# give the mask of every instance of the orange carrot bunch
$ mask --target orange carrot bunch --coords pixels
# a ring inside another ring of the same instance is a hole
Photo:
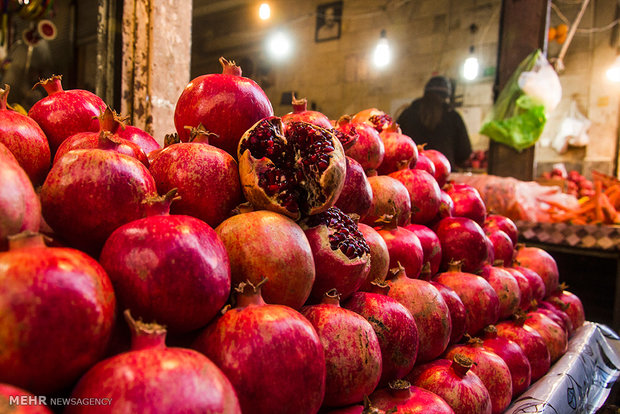
[[[620,201],[620,183],[616,183],[608,186],[603,190],[604,185],[603,180],[595,179],[595,191],[593,196],[580,198],[580,204],[578,208],[570,209],[556,203],[547,203],[551,206],[549,211],[552,222],[567,222],[573,224],[605,224],[609,225],[620,224],[620,213],[618,212]]]

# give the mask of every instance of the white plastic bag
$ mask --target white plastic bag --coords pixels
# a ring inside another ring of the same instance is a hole
[[[552,148],[561,154],[567,151],[568,145],[579,147],[583,147],[589,145],[589,139],[588,130],[592,122],[579,111],[575,100],[571,100],[569,110],[567,115],[563,120],[557,133],[551,144]]]
[[[534,66],[531,71],[522,72],[519,77],[518,84],[525,94],[540,102],[544,105],[547,115],[554,110],[560,102],[562,95],[562,87],[558,75],[542,53],[540,54]]]

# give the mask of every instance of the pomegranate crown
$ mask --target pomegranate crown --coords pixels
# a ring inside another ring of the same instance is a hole
[[[211,132],[206,129],[202,123],[199,123],[197,127],[189,126],[185,126],[184,128],[189,131],[189,142],[194,143],[202,143],[209,144],[210,138],[218,138],[219,136],[218,134]]]
[[[268,277],[263,277],[255,286],[249,279],[244,282],[240,282],[235,288],[235,291],[242,294],[245,293],[254,293],[254,294],[258,293],[263,285],[268,281]]]
[[[397,267],[393,268],[392,267],[389,271],[392,278],[404,275],[406,276],[405,269],[400,262],[399,260],[397,263]]]
[[[223,70],[222,73],[224,74],[238,76],[242,76],[242,72],[241,67],[237,66],[235,62],[232,60],[229,61],[223,57],[220,57],[219,61],[222,66]]]

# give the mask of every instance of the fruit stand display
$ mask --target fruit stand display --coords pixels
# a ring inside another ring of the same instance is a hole
[[[489,213],[489,204],[474,186],[458,181],[443,153],[418,147],[383,110],[372,108],[334,120],[305,107],[305,100],[294,98],[292,113],[275,116],[268,98],[256,83],[242,76],[241,68],[222,58],[223,73],[196,77],[179,96],[174,116],[177,132],[166,137],[164,149],[147,133],[127,124],[91,92],[61,89],[59,76],[40,83],[50,93],[23,116],[7,108],[7,86],[0,102],[0,268],[0,413],[14,408],[70,412],[347,413],[416,413],[423,409],[438,413],[479,413],[524,412],[524,404],[543,412],[559,411],[558,395],[574,388],[556,381],[560,372],[577,379],[569,405],[590,410],[601,405],[620,365],[613,332],[588,321],[579,297],[562,288],[556,260],[542,248],[519,244],[519,226],[505,214]],[[590,362],[580,372],[573,360],[588,353]],[[592,385],[577,373],[603,372]]]

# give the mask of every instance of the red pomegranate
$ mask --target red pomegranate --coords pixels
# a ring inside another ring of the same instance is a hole
[[[566,313],[555,307],[549,302],[545,301],[536,304],[536,308],[532,310],[538,313],[540,313],[544,315],[553,321],[561,327],[565,331],[569,338],[573,335],[574,331],[571,320]]]
[[[467,343],[458,345],[453,345],[448,348],[444,357],[451,360],[458,354],[463,355],[471,359],[474,364],[471,369],[480,379],[488,390],[492,406],[492,413],[497,414],[503,413],[510,403],[512,398],[512,377],[508,366],[503,359],[493,352],[486,349],[483,345],[483,341],[478,338],[471,338]]]
[[[458,294],[464,305],[466,310],[466,325],[465,332],[471,335],[475,335],[487,325],[496,323],[498,321],[500,308],[497,294],[491,285],[483,277],[462,271],[458,262],[452,262],[446,272],[438,274],[434,280],[452,289]]]
[[[400,414],[454,414],[452,408],[439,396],[420,387],[412,386],[408,381],[398,380],[389,384],[389,387],[377,390],[369,397],[375,407],[395,413]]]
[[[52,412],[46,405],[47,400],[46,397],[40,396],[35,396],[29,392],[20,388],[7,384],[0,383],[0,412],[14,414],[52,414]],[[12,400],[17,398],[17,403]]]
[[[451,166],[449,161],[445,155],[438,151],[432,149],[428,149],[421,152],[433,162],[435,168],[435,172],[434,176],[441,189],[446,183],[451,172]]]
[[[503,359],[510,371],[512,383],[512,396],[513,398],[521,394],[530,386],[531,380],[531,367],[529,361],[521,348],[514,342],[498,335],[496,327],[492,324],[484,328],[482,339],[483,346]]]
[[[389,268],[395,268],[402,265],[409,278],[419,278],[424,262],[424,253],[420,241],[416,235],[403,227],[397,226],[393,217],[386,216],[386,222],[382,225],[375,228],[385,242],[388,250],[390,259]],[[381,221],[376,222],[381,224]]]
[[[411,211],[411,200],[407,189],[401,182],[394,178],[387,176],[372,176],[368,178],[373,194],[371,206],[367,215],[361,221],[370,226],[374,226],[376,221],[386,215],[391,215],[395,217],[398,226],[404,226],[410,223]]]
[[[307,109],[307,99],[305,98],[297,99],[293,94],[292,103],[293,111],[282,116],[282,122],[286,123],[294,121],[298,122],[301,121],[313,124],[315,125],[329,130],[333,128],[328,117],[322,113],[317,111]]]
[[[490,414],[492,410],[492,405],[489,393],[485,386],[478,376],[470,370],[473,365],[473,361],[464,355],[456,354],[453,360],[443,359],[438,359],[415,368],[407,377],[412,384],[430,391],[437,395],[447,402],[456,414]]]
[[[262,210],[235,215],[226,220],[215,229],[227,250],[230,261],[232,285],[236,285],[248,279],[255,284],[259,283],[265,276],[269,278],[269,282],[262,290],[262,295],[269,304],[280,304],[299,309],[309,297],[315,278],[315,266],[311,248],[307,238],[302,229],[292,220],[279,214]]]
[[[528,311],[532,304],[532,300],[534,299],[532,286],[529,281],[520,271],[513,267],[505,267],[496,265],[496,267],[500,267],[510,273],[518,283],[521,297],[519,308],[524,311]]]
[[[504,231],[510,238],[514,246],[516,246],[518,238],[518,228],[512,220],[507,217],[501,215],[495,214],[489,214],[486,218],[483,226],[485,231],[490,231],[496,229]]]
[[[488,254],[486,237],[480,226],[474,221],[468,218],[462,217],[447,217],[440,220],[436,226],[435,231],[441,243],[442,253],[442,261],[441,268],[446,270],[450,261],[461,261],[463,271],[474,273],[480,270],[488,258]]]
[[[166,193],[174,188],[178,189],[181,200],[172,204],[171,213],[193,216],[204,221],[212,227],[216,227],[231,215],[231,211],[243,201],[237,162],[226,152],[204,142],[214,136],[201,129],[192,130],[191,142],[170,145],[163,149],[153,161],[150,167],[150,171],[154,178],[159,192]]]
[[[337,121],[337,130],[346,135],[354,135],[358,138],[345,150],[346,155],[354,159],[359,162],[363,169],[367,172],[375,171],[383,161],[385,154],[385,150],[383,142],[379,134],[372,126],[365,123],[352,122],[350,117],[344,116]]]
[[[148,167],[149,163],[145,152],[136,144],[122,138],[117,132],[124,126],[121,118],[107,107],[99,118],[100,130],[96,132],[80,132],[66,138],[58,148],[55,155],[53,162],[54,163],[68,152],[77,149],[92,149],[99,148],[118,152],[135,158]],[[102,134],[105,130],[110,134]]]
[[[193,217],[180,215],[170,216],[164,210],[163,215],[155,215],[128,223],[115,230],[104,245],[99,260],[111,279],[120,304],[141,318],[163,324],[171,331],[186,332],[205,326],[225,304],[230,293],[230,266],[226,249],[214,230],[205,223]],[[163,208],[169,208],[170,200],[162,200]]]
[[[486,207],[477,189],[467,184],[454,183],[446,186],[446,191],[453,201],[454,203],[454,216],[461,217],[467,217],[473,220],[481,226],[484,225],[486,217]]]
[[[40,203],[29,177],[6,146],[0,143],[0,181],[2,184],[0,187],[0,251],[8,249],[8,236],[14,235],[24,231],[38,231],[41,219],[41,208]]]
[[[409,311],[397,300],[386,295],[389,288],[386,284],[378,284],[374,293],[364,292],[356,292],[343,304],[344,308],[352,311],[364,317],[371,325],[377,335],[381,351],[382,361],[382,371],[379,386],[385,386],[389,382],[402,378],[411,371],[416,360],[419,340],[417,327],[414,318]]]
[[[50,151],[49,144],[44,132],[35,121],[31,118],[11,109],[7,108],[7,100],[10,88],[9,85],[5,85],[3,90],[0,87],[0,143],[3,144],[11,151],[34,185],[40,185],[44,180],[50,166]]]
[[[523,267],[516,264],[516,262],[511,266],[523,275],[529,282],[532,292],[532,298],[540,302],[546,297],[546,288],[544,282],[540,276],[534,271],[528,268]]]
[[[502,321],[496,325],[497,335],[513,342],[520,346],[527,358],[531,367],[531,381],[534,382],[546,374],[550,367],[550,354],[543,338],[536,330],[524,324],[525,320],[525,314],[516,316],[513,321]]]
[[[134,158],[115,152],[99,149],[72,150],[54,164],[43,185],[40,194],[43,216],[54,231],[73,246],[94,254],[98,253],[104,242],[115,229],[126,223],[144,217],[145,211],[145,200],[156,195],[155,181],[144,165]],[[104,131],[103,135],[110,134]]]
[[[423,225],[417,224],[412,224],[404,227],[404,228],[414,233],[418,238],[421,244],[423,251],[423,263],[430,262],[430,277],[434,276],[439,270],[441,262],[442,253],[440,240],[435,233],[429,228]]]
[[[490,284],[497,294],[499,301],[499,319],[502,320],[511,316],[520,309],[521,299],[521,293],[519,285],[517,281],[510,272],[500,267],[485,265],[482,269],[480,275]],[[495,263],[502,263],[501,260]]]
[[[388,275],[390,259],[387,245],[383,238],[374,228],[362,223],[358,223],[358,228],[364,237],[370,249],[370,269],[367,277],[358,290],[365,291],[369,291],[373,289],[372,282],[377,280],[384,281]]]
[[[454,206],[454,202],[447,192],[441,189],[440,198],[440,203],[439,212],[436,219],[441,219],[447,217],[453,217],[455,214]]]
[[[361,402],[364,396],[373,392],[380,380],[382,365],[381,351],[379,341],[372,326],[366,319],[352,311],[342,308],[339,303],[339,295],[333,290],[326,294],[321,304],[306,306],[301,311],[314,327],[319,335],[325,353],[326,375],[325,397],[322,404],[328,407],[341,406]],[[313,361],[309,361],[314,365],[318,365]],[[294,378],[287,374],[286,378]]]
[[[528,268],[536,272],[543,280],[545,284],[546,294],[549,295],[556,291],[559,285],[559,273],[556,261],[549,253],[542,249],[537,247],[527,247],[524,245],[517,245],[516,249],[517,251],[515,259],[519,262],[520,266]]]
[[[49,248],[45,246],[41,234],[23,234],[10,240],[9,252],[0,253],[0,311],[2,321],[0,335],[0,381],[27,389],[36,395],[56,392],[70,385],[86,370],[103,356],[114,323],[115,298],[111,283],[103,268],[94,260],[82,252],[68,248]]]
[[[435,172],[435,167],[432,161],[423,152],[423,148],[418,144],[418,155],[417,159],[415,163],[410,163],[409,168],[414,168],[423,170],[431,174],[434,178]]]
[[[361,165],[353,159],[347,156],[346,159],[346,174],[342,190],[335,204],[340,210],[347,214],[357,214],[361,220],[367,215],[371,207],[373,198],[372,189]]]
[[[524,324],[536,330],[543,338],[549,351],[551,365],[557,360],[568,350],[568,334],[561,326],[548,317],[541,313],[536,311],[532,311],[527,313],[526,319]]]
[[[585,314],[582,302],[577,295],[566,290],[566,285],[560,285],[558,290],[552,293],[549,301],[555,306],[567,313],[571,320],[574,329],[581,327],[585,321]]]
[[[376,108],[368,108],[357,113],[353,116],[352,121],[358,123],[365,123],[372,126],[380,133],[394,123],[394,121],[392,117],[384,112]]]
[[[417,163],[418,155],[417,147],[412,138],[402,133],[397,125],[393,124],[381,132],[380,136],[385,148],[385,153],[383,161],[379,166],[377,170],[380,175],[386,175],[400,170],[409,168],[411,164],[415,165]]]
[[[239,171],[243,191],[248,201],[257,208],[271,210],[298,219],[302,216],[320,213],[333,206],[341,193],[346,175],[346,161],[342,145],[331,131],[308,123],[292,121],[284,125],[278,117],[269,117],[258,122],[243,134],[238,149]]]
[[[511,239],[504,231],[497,229],[498,230],[489,231],[485,230],[485,233],[492,247],[493,262],[500,260],[504,266],[509,266],[513,263],[514,249]]]
[[[370,249],[356,223],[347,215],[343,213],[335,206],[324,212],[307,217],[300,224],[309,242],[314,259],[316,276],[309,299],[314,303],[320,302],[327,291],[336,288],[343,299],[348,298],[352,293],[356,292],[367,277],[370,270]]]
[[[452,289],[440,283],[433,281],[429,281],[441,294],[449,309],[451,318],[452,329],[449,343],[451,344],[458,343],[465,333],[466,325],[466,316],[467,312],[462,301],[456,292]]]
[[[242,136],[250,127],[263,118],[273,116],[273,109],[271,103],[265,93],[253,80],[243,77],[241,68],[221,57],[219,60],[223,68],[223,73],[202,75],[190,81],[181,94],[176,104],[174,116],[174,124],[182,142],[187,142],[190,136],[186,126],[197,127],[200,123],[209,131],[218,135],[211,140],[211,144],[227,152],[235,158],[237,154],[238,143]]]
[[[243,412],[259,413],[316,413],[321,405],[325,391],[326,372],[323,342],[309,321],[298,312],[286,306],[266,304],[261,295],[260,287],[264,281],[255,286],[251,282],[241,283],[235,288],[236,305],[206,328],[194,342],[193,347],[208,356],[227,376],[235,388]]]
[[[61,82],[62,76],[56,75],[39,82],[34,87],[41,85],[49,95],[35,103],[27,113],[41,128],[47,137],[52,154],[66,138],[77,133],[88,131],[95,132],[99,130],[99,123],[97,118],[106,107],[105,101],[89,91],[77,89],[64,91]]]
[[[408,309],[415,319],[420,341],[419,344],[417,361],[424,362],[437,358],[446,349],[449,342],[452,328],[449,308],[439,291],[429,282],[422,280],[408,278],[402,266],[394,270],[396,274],[388,283],[390,287],[388,295],[398,301]]]
[[[135,126],[129,125],[124,125],[124,127],[118,129],[116,132],[120,137],[137,145],[142,149],[144,153],[148,155],[151,152],[162,148],[160,144],[148,133],[142,129]]]
[[[200,412],[242,414],[235,390],[228,379],[212,361],[194,350],[165,346],[166,330],[160,325],[133,320],[128,310],[125,310],[125,317],[130,327],[132,336],[131,350],[114,356],[100,362],[90,369],[80,380],[72,392],[71,398],[87,399],[89,398],[108,399],[109,404],[92,407],[87,405],[68,405],[65,413],[119,413],[134,412],[139,407],[140,412]]]
[[[417,224],[424,224],[430,222],[439,213],[440,199],[440,189],[433,177],[425,171],[414,169],[405,169],[389,174],[389,176],[398,180],[406,187],[410,196],[411,206],[411,222]]]

